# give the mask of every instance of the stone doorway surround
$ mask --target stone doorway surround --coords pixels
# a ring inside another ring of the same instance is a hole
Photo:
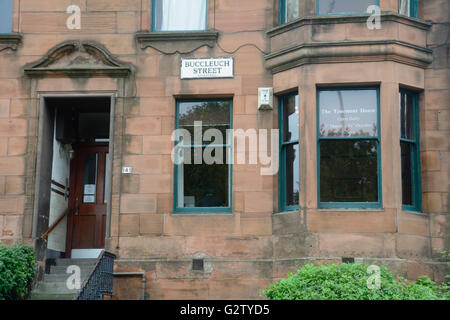
[[[61,43],[52,48],[40,59],[24,66],[24,84],[29,91],[30,103],[36,111],[37,119],[34,119],[34,130],[29,130],[28,139],[26,172],[28,184],[27,193],[28,204],[25,210],[25,224],[31,225],[31,240],[34,244],[41,275],[44,268],[46,253],[46,242],[40,239],[40,235],[48,228],[48,210],[46,210],[50,189],[47,185],[46,172],[51,172],[51,168],[52,144],[45,142],[53,137],[53,126],[50,109],[46,105],[46,99],[52,97],[66,98],[83,97],[101,97],[110,98],[111,103],[110,114],[110,138],[109,151],[112,163],[108,174],[111,182],[111,191],[108,197],[106,229],[106,239],[110,238],[111,213],[113,192],[120,183],[120,176],[112,180],[114,165],[114,158],[121,159],[115,155],[121,152],[120,134],[115,133],[114,125],[122,120],[123,112],[123,104],[127,97],[135,96],[134,68],[131,64],[119,61],[102,45],[96,41],[70,40]]]

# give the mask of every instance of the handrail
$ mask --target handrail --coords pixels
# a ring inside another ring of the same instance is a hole
[[[103,295],[113,295],[113,272],[115,255],[109,252],[102,250],[93,269],[90,272],[88,276],[81,286],[80,290],[78,294],[75,298],[77,300],[98,300],[103,299]]]
[[[69,212],[69,208],[67,208],[63,213],[57,220],[53,222],[51,226],[49,226],[47,230],[41,235],[41,239],[44,240],[48,237],[48,236],[56,227],[63,219],[68,213]]]

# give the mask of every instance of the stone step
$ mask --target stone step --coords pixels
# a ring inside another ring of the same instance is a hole
[[[68,278],[74,274],[58,273],[52,273],[44,275],[44,281],[42,282],[62,282],[67,281]],[[80,281],[82,282],[87,279],[88,276],[90,272],[90,270],[85,270],[87,271],[81,270]]]
[[[51,266],[50,270],[50,274],[59,274],[70,275],[70,273],[67,273],[68,267],[69,266]],[[94,266],[92,265],[79,265],[80,269],[81,275],[88,274],[93,270]],[[73,274],[75,272],[72,270],[71,274]]]
[[[77,265],[81,266],[86,265],[95,265],[97,261],[97,259],[56,259],[56,266],[62,266]]]
[[[66,284],[69,277],[73,275],[73,269],[71,273],[67,273],[68,267],[73,265],[80,267],[80,278],[81,284],[84,282],[94,269],[98,259],[56,259],[55,265],[50,266],[50,273],[44,275],[43,281],[37,284],[37,285],[30,295],[30,300],[68,300],[75,299],[79,291],[78,289],[69,289]]]
[[[45,282],[39,283],[35,289],[34,288],[33,293],[38,294],[70,294],[74,295],[78,293],[79,289],[69,289],[67,286],[65,281],[61,282]]]
[[[75,294],[60,294],[44,293],[40,293],[32,292],[29,299],[32,300],[72,300],[75,298]]]

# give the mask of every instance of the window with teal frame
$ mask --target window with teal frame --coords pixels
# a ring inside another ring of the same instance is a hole
[[[316,0],[316,15],[320,16],[327,15],[335,15],[358,14],[362,14],[366,13],[369,6],[375,5],[379,6],[379,0]]]
[[[205,99],[187,100],[176,101],[176,111],[175,128],[180,132],[175,139],[174,154],[175,165],[174,172],[174,212],[183,213],[216,213],[232,211],[232,165],[230,160],[232,156],[232,145],[227,130],[232,129],[232,99]]]
[[[279,0],[279,11],[278,24],[284,24],[299,18],[299,0]]]
[[[13,0],[0,0],[0,34],[7,34],[12,32],[12,24],[13,4]]]
[[[329,87],[331,88],[317,88],[317,108],[318,192],[319,208],[374,208],[381,207],[381,173],[379,101],[379,87]]]
[[[402,205],[404,210],[421,212],[421,172],[420,168],[419,133],[419,118],[418,97],[417,93],[404,89],[400,89],[399,96],[400,129],[401,165],[402,187]]]
[[[416,18],[418,17],[418,0],[399,0],[398,2],[399,12],[400,14]]]
[[[205,31],[207,24],[207,0],[152,0],[151,15],[151,31],[156,32],[178,32],[201,31]]]
[[[299,115],[298,92],[287,94],[279,97],[279,109],[280,151],[279,190],[279,212],[299,210]]]

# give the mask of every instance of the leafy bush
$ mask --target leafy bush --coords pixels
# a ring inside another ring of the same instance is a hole
[[[426,276],[422,276],[415,282],[408,283],[404,278],[396,277],[391,273],[384,266],[380,267],[380,281],[378,289],[374,288],[370,289],[367,283],[372,284],[373,274],[367,272],[367,266],[363,264],[354,264],[344,263],[339,265],[333,264],[316,266],[312,264],[308,264],[299,269],[296,274],[289,273],[287,278],[281,280],[262,291],[263,295],[272,300],[425,300],[448,299],[448,295],[442,292],[443,287],[438,286],[430,279]]]
[[[11,300],[24,299],[28,293],[35,275],[35,268],[36,264],[34,251],[28,246],[21,244],[17,244],[12,247],[8,247],[4,245],[0,244],[0,300]]]

